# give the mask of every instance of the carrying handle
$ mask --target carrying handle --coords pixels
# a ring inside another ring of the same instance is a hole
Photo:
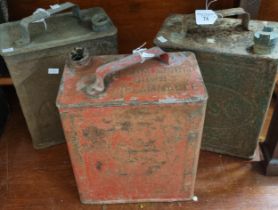
[[[67,3],[60,4],[59,7],[55,8],[50,8],[52,9],[45,10],[45,12],[39,12],[23,19],[20,22],[21,38],[15,42],[17,43],[15,44],[22,45],[27,44],[31,41],[29,29],[29,24],[33,23],[33,22],[41,20],[47,18],[52,15],[55,14],[56,14],[65,10],[72,9],[72,11],[73,15],[77,17],[78,19],[82,20],[79,6],[69,2],[65,2]]]
[[[169,60],[170,58],[168,54],[158,47],[155,47],[142,51],[137,52],[133,54],[118,60],[99,66],[96,70],[95,75],[95,79],[93,83],[94,84],[89,84],[86,88],[86,92],[87,94],[92,96],[102,92],[105,90],[104,80],[106,76],[128,68],[136,64],[142,63],[147,60],[149,60],[155,58],[159,58],[159,59],[167,64],[169,64]]]
[[[244,9],[239,7],[240,8],[234,8],[221,10],[215,11],[218,15],[224,18],[224,17],[228,17],[232,16],[239,15],[242,21],[241,22],[242,27],[246,30],[249,30],[249,26],[250,16]],[[189,16],[185,16],[183,24],[183,32],[187,33],[188,29],[189,31],[189,26],[196,25],[195,15],[191,15]],[[206,28],[209,28],[210,26],[211,25],[206,25]]]
[[[244,29],[249,30],[248,27],[249,29],[250,14],[245,11],[244,9],[239,7],[240,8],[234,8],[222,10],[217,11],[216,13],[223,17],[228,17],[232,16],[239,15],[242,21],[241,24],[242,25]]]

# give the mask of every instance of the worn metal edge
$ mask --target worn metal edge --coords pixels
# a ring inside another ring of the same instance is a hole
[[[198,103],[199,102],[204,103],[207,101],[208,97],[207,95],[203,96],[197,97],[192,97],[188,99],[171,99],[168,101],[165,100],[168,100],[166,99],[161,99],[165,101],[151,101],[153,102],[147,101],[133,101],[125,102],[124,100],[118,101],[109,102],[105,103],[87,103],[69,104],[62,104],[58,102],[56,102],[56,106],[60,109],[69,108],[74,108],[93,107],[97,108],[108,107],[114,107],[131,106],[150,105],[163,105],[180,104]]]
[[[255,151],[254,150],[254,154],[250,156],[241,155],[236,153],[233,153],[228,151],[224,151],[221,149],[212,148],[211,145],[201,145],[201,150],[203,150],[211,152],[218,153],[220,155],[226,155],[230,156],[244,159],[248,160],[252,160],[253,159],[255,155]]]
[[[117,204],[134,203],[139,203],[156,202],[171,202],[188,201],[193,200],[193,195],[190,196],[192,197],[182,198],[164,199],[158,199],[154,198],[146,199],[141,199],[127,200],[123,199],[115,200],[104,200],[106,201],[100,200],[91,201],[87,200],[88,201],[80,199],[83,204]]]
[[[94,32],[95,37],[92,40],[92,33],[86,35],[79,39],[71,39],[64,41],[58,43],[58,42],[53,41],[48,43],[48,47],[46,48],[42,46],[41,47],[31,48],[26,48],[23,50],[16,50],[19,49],[14,47],[14,51],[13,52],[3,53],[0,50],[0,54],[2,57],[6,57],[18,55],[29,53],[33,53],[38,51],[50,49],[54,49],[59,47],[68,46],[66,45],[82,42],[87,41],[96,40],[100,38],[104,38],[109,37],[116,35],[117,35],[117,30],[116,28],[112,30],[114,31],[108,32],[100,32],[98,33]]]
[[[38,150],[47,148],[58,145],[59,144],[61,144],[66,143],[66,139],[61,139],[61,141],[53,141],[41,144],[40,144],[33,142],[32,143],[32,144],[34,148],[34,149]]]

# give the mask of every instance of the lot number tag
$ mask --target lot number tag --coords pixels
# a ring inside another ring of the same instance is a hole
[[[215,22],[218,18],[217,14],[212,10],[196,10],[195,12],[196,24],[199,25],[210,25],[215,23]]]

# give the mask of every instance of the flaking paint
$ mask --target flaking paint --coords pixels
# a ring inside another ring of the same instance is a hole
[[[127,69],[115,75],[116,80],[111,79],[105,93],[95,97],[88,96],[84,91],[76,89],[77,82],[86,75],[91,76],[98,65],[110,61],[112,56],[95,57],[95,62],[87,72],[77,72],[65,67],[63,78],[63,85],[57,99],[57,105],[62,116],[62,120],[74,172],[82,203],[91,204],[148,202],[166,202],[188,200],[192,199],[196,175],[207,97],[206,90],[203,84],[196,60],[193,54],[185,53],[186,59],[177,66],[166,66],[158,60],[151,60]],[[169,75],[169,80],[155,81],[163,74]],[[122,86],[126,87],[126,97],[121,98],[122,93],[118,88]],[[142,92],[142,87],[151,85],[155,88]],[[178,88],[170,90],[158,87],[174,86]],[[137,78],[141,71],[144,71],[143,79]],[[149,76],[154,80],[145,80]],[[114,56],[112,60],[122,57]],[[187,87],[181,91],[180,87]]]

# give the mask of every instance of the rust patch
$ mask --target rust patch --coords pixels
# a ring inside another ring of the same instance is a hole
[[[131,123],[127,121],[122,123],[121,124],[121,129],[124,131],[129,131],[131,127]]]
[[[122,173],[118,174],[121,176],[128,176],[128,173]]]
[[[157,140],[151,139],[143,145],[145,146],[143,147],[152,147],[152,148],[156,146],[154,145],[156,141]]]
[[[77,136],[77,132],[73,129],[74,127],[74,121],[76,118],[77,117],[73,115],[69,115],[69,120],[70,128],[72,129],[71,134],[71,143],[75,152],[76,156],[78,156],[78,158],[81,164],[82,162],[83,164],[83,160],[80,153],[79,152],[79,145]],[[66,118],[62,119],[65,120],[65,119]]]
[[[164,117],[162,116],[157,116],[155,119],[155,121],[159,122],[163,122],[164,121]]]
[[[98,161],[97,161],[96,165],[96,169],[99,171],[101,171],[103,164],[102,162]]]
[[[100,140],[103,140],[105,136],[105,131],[104,129],[100,129],[94,126],[92,126],[85,128],[83,131],[83,136],[87,138],[92,140],[95,144],[96,143]]]
[[[153,165],[155,166],[151,166],[147,169],[146,174],[147,175],[151,175],[160,169],[160,165]]]
[[[147,175],[151,175],[160,170],[163,165],[166,164],[166,161],[162,161],[154,165],[148,167],[147,171],[144,173]]]
[[[106,118],[102,119],[102,123],[103,122],[106,124],[110,124],[111,122],[111,120],[105,119]]]
[[[131,149],[127,151],[129,152],[127,153],[132,154],[141,153],[154,152],[158,152],[158,150],[156,149],[143,149],[141,150]]]
[[[152,125],[152,123],[144,122],[138,122],[139,125],[145,127],[145,126],[148,127]]]

